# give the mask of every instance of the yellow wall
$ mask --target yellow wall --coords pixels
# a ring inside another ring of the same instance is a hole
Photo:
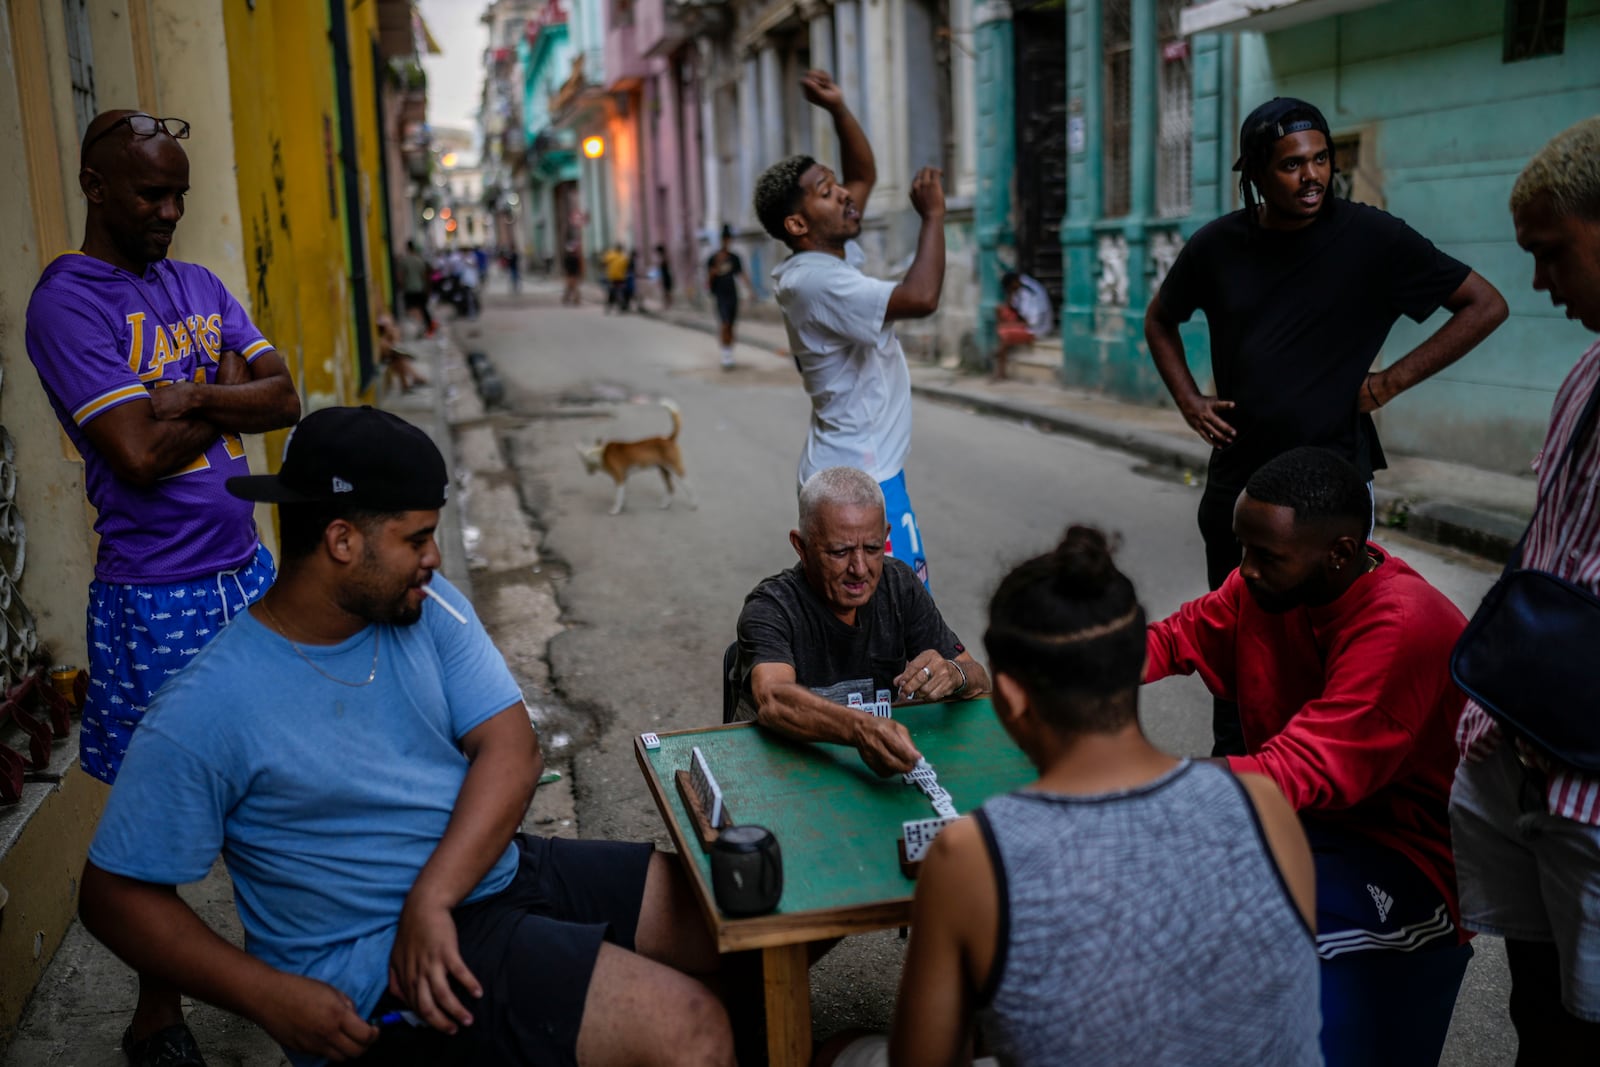
[[[133,107],[190,120],[191,192],[171,253],[212,269],[279,349],[294,375],[306,409],[360,401],[350,277],[364,273],[375,321],[390,292],[372,49],[378,6],[369,0],[341,0],[349,22],[356,153],[362,172],[357,212],[366,225],[355,249],[347,248],[338,115],[327,0],[216,0],[94,0],[88,5],[98,108]],[[60,0],[0,0],[0,138],[17,149],[0,157],[0,422],[16,442],[17,503],[30,534],[20,591],[54,660],[83,663],[85,599],[94,553],[92,519],[83,496],[81,462],[60,430],[26,353],[23,339],[26,302],[41,269],[58,253],[81,244],[84,212],[76,178],[79,139],[65,51],[65,25]],[[11,893],[0,923],[0,1047],[74,915],[78,872],[105,792],[76,769],[57,786],[32,785],[23,806],[31,813],[16,840],[0,853],[0,879]],[[245,438],[253,469],[277,469],[282,433]],[[274,544],[269,510],[257,512],[264,539]],[[371,266],[352,272],[352,251]]]
[[[367,0],[346,0],[352,53],[350,60],[357,133],[357,151],[361,173],[360,192],[366,242],[368,291],[374,324],[382,313],[396,313],[390,306],[391,286],[389,239],[383,201],[382,146],[372,46],[377,34],[377,5]]]

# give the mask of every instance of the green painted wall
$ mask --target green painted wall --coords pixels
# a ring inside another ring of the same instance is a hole
[[[1066,274],[1064,304],[1060,315],[1063,353],[1062,380],[1070,385],[1103,390],[1123,399],[1152,404],[1171,404],[1143,340],[1143,313],[1158,283],[1150,258],[1151,238],[1164,230],[1187,235],[1229,206],[1228,181],[1235,126],[1231,39],[1208,34],[1191,39],[1194,137],[1191,216],[1181,219],[1156,218],[1154,183],[1157,136],[1157,65],[1159,61],[1154,0],[1134,0],[1130,161],[1131,209],[1125,217],[1103,217],[1105,132],[1101,0],[1069,0],[1067,27],[1069,121],[1083,120],[1081,150],[1069,152],[1068,214],[1061,230]],[[1126,306],[1103,306],[1097,302],[1100,240],[1119,235],[1128,247],[1128,297]],[[1202,320],[1197,319],[1182,330],[1190,365],[1199,383],[1210,379],[1209,339]]]
[[[1524,162],[1556,133],[1580,119],[1600,112],[1600,0],[1569,0],[1564,54],[1508,64],[1503,62],[1504,0],[1395,0],[1366,10],[1264,35],[1239,36],[1239,107],[1243,111],[1274,95],[1300,96],[1322,107],[1336,135],[1360,130],[1372,143],[1386,209],[1485,276],[1505,295],[1513,316],[1484,345],[1441,375],[1399,398],[1379,415],[1385,443],[1394,450],[1455,460],[1494,469],[1523,470],[1542,442],[1556,386],[1594,337],[1553,310],[1546,295],[1531,290],[1531,260],[1516,247],[1506,198]],[[1402,318],[1381,357],[1385,364],[1403,355],[1445,320],[1442,312],[1420,326]]]
[[[974,32],[976,58],[975,103],[977,114],[978,185],[974,202],[974,226],[977,248],[977,280],[979,291],[977,326],[978,349],[986,357],[995,336],[996,309],[1001,299],[1000,278],[1004,270],[999,251],[1012,245],[1011,201],[1015,164],[1015,107],[1013,29],[1008,8],[988,4],[979,10]]]

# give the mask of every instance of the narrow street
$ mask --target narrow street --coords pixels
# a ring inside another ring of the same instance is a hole
[[[606,317],[593,301],[578,309],[559,307],[554,289],[534,284],[519,300],[492,296],[478,322],[454,324],[462,349],[488,354],[507,386],[506,410],[493,420],[543,541],[539,552],[554,568],[565,628],[549,645],[551,681],[569,722],[579,830],[583,836],[667,841],[631,752],[633,734],[715,724],[720,718],[720,665],[745,593],[760,579],[794,562],[787,535],[795,520],[795,464],[810,409],[791,362],[764,349],[741,344],[737,370],[722,372],[711,336],[644,316]],[[986,597],[1014,562],[1052,547],[1068,522],[1091,521],[1122,537],[1121,561],[1155,617],[1203,591],[1202,552],[1193,517],[1199,490],[1116,451],[920,399],[907,475],[927,544],[934,591],[949,624],[980,655]],[[850,940],[816,966],[813,976],[816,1033],[823,1036],[847,1026],[884,1027],[891,1009],[902,946],[893,931]],[[587,475],[573,445],[603,438],[633,439],[666,432],[670,416],[655,400],[672,398],[684,413],[681,443],[699,507],[658,510],[663,488],[654,473],[629,480],[626,510],[613,518],[610,478]],[[1515,1055],[1505,1008],[1508,989],[1500,944],[1480,938],[1442,1063],[1454,1065],[1505,1064]],[[1209,744],[1209,698],[1197,681],[1182,678],[1153,687],[1145,693],[1144,720],[1152,739],[1177,754],[1201,754]],[[1492,567],[1386,531],[1379,537],[1469,612],[1493,579]]]

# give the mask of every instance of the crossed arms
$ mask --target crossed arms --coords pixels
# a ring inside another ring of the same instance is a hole
[[[192,463],[223,433],[259,433],[294,425],[300,417],[300,402],[286,365],[275,350],[267,350],[248,363],[234,351],[221,353],[214,383],[176,381],[156,387],[147,400],[135,400],[115,406],[82,425],[83,431],[120,479],[144,488]]]

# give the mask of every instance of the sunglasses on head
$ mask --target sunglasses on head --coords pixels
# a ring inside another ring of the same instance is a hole
[[[85,152],[96,143],[103,139],[123,125],[127,125],[135,137],[145,138],[153,136],[159,131],[179,140],[188,138],[191,127],[188,121],[173,117],[157,118],[142,113],[124,116],[100,132],[82,147]]]

